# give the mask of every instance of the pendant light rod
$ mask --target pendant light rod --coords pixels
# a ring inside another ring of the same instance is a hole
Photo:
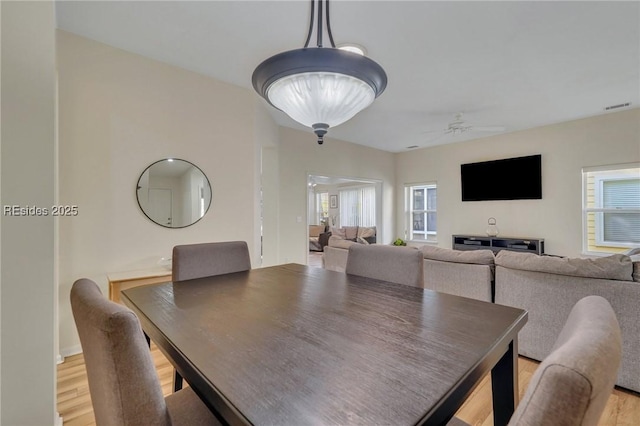
[[[307,38],[304,45],[304,48],[308,48],[313,29],[314,15],[315,11],[314,4],[315,0],[311,0],[311,12],[310,17],[309,28]]]
[[[326,28],[330,43],[332,48],[336,48],[332,34],[330,23],[329,4],[329,0],[318,0],[317,12],[318,20],[317,18],[316,41],[317,47],[321,48],[324,47],[323,42],[323,34],[324,30],[323,25],[323,16],[325,16]],[[308,34],[303,48],[308,48],[312,33],[315,19],[315,6],[316,0],[311,0],[311,11]],[[323,10],[325,10],[326,14],[323,14]]]
[[[329,0],[326,0],[326,18],[327,32],[330,40],[331,46],[331,47],[336,48],[333,38],[330,23],[329,4]]]
[[[322,25],[322,6],[323,2],[324,1],[320,0],[318,2],[318,7],[317,38],[317,47],[323,47],[322,44],[322,34],[323,30]]]

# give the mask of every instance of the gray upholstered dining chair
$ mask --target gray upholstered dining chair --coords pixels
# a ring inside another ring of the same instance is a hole
[[[375,245],[354,244],[350,246],[346,266],[346,273],[395,283],[419,287],[424,287],[423,264],[423,256],[421,251],[410,247],[400,247],[385,245]]]
[[[250,270],[251,264],[248,247],[246,241],[229,241],[223,242],[204,243],[181,245],[174,246],[172,254],[172,281],[176,282]],[[181,390],[183,380],[178,372],[174,370],[173,391]]]
[[[88,279],[79,279],[73,284],[70,295],[71,307],[83,350],[91,398],[97,426],[104,425],[218,425],[221,424],[207,407],[189,387],[163,398],[160,382],[139,321],[135,313],[126,307],[105,298],[96,283]]]
[[[237,272],[244,271],[251,269],[251,262],[247,243],[243,241],[231,241],[227,242],[221,242],[181,245],[178,245],[173,248],[172,259],[172,281],[182,281]]]
[[[613,388],[621,360],[622,345],[621,333],[615,313],[607,300],[599,296],[586,296],[574,305],[562,330],[559,335],[551,352],[539,365],[532,378],[521,401],[510,420],[509,425],[515,426],[526,425],[588,426],[597,425]],[[449,425],[460,425],[466,424],[455,417]]]

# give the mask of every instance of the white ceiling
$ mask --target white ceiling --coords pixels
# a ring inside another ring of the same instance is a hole
[[[346,123],[331,129],[328,136],[393,152],[401,152],[414,145],[422,147],[477,138],[489,134],[474,132],[453,136],[427,132],[446,128],[456,112],[462,112],[469,123],[481,126],[504,126],[508,132],[602,114],[605,106],[631,102],[631,109],[640,106],[640,2],[586,1],[512,2],[356,1],[331,1],[331,24],[335,43],[355,43],[365,46],[369,56],[385,69],[389,80],[386,91],[368,108]],[[308,27],[309,1],[138,1],[56,1],[58,28],[155,59],[251,89],[251,73],[261,61],[277,53],[302,47]],[[269,106],[274,119],[282,126],[305,129],[280,112]],[[308,129],[310,144],[316,137]]]

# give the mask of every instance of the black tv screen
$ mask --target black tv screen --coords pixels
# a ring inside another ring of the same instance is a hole
[[[541,166],[541,155],[528,156],[465,164],[461,164],[462,201],[512,200],[525,199],[542,199]]]

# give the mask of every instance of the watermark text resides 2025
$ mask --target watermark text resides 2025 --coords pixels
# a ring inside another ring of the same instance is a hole
[[[79,212],[78,205],[55,205],[48,207],[29,206],[29,205],[24,206],[16,205],[3,205],[3,216],[32,217],[55,216],[77,216]]]

